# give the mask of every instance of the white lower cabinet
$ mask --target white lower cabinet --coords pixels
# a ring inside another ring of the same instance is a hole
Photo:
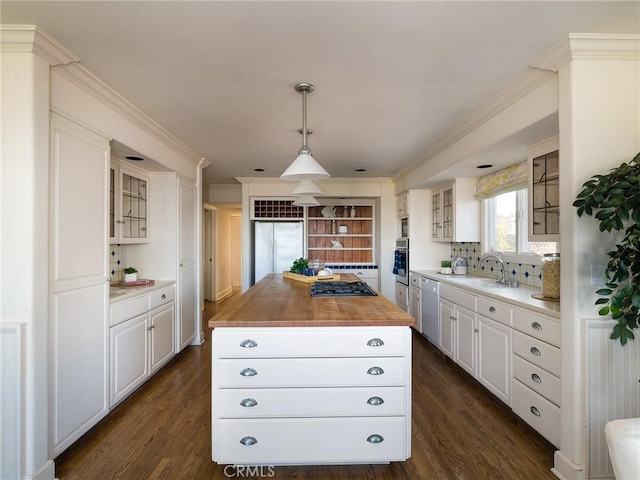
[[[507,405],[511,405],[511,370],[510,365],[512,344],[511,339],[512,331],[510,327],[478,314],[478,351],[477,380]]]
[[[212,387],[212,459],[220,464],[331,464],[403,461],[410,457],[411,419],[411,331],[409,327],[324,327],[304,328],[275,327],[271,328],[217,328],[213,330]]]
[[[112,305],[111,310],[111,326],[109,330],[110,350],[110,407],[113,407],[129,395],[175,355],[175,288],[174,285]]]

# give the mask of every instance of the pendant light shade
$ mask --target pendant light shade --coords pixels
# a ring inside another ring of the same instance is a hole
[[[325,193],[311,180],[301,180],[290,194],[295,196],[312,195],[322,195]]]
[[[303,143],[298,156],[293,162],[285,171],[280,178],[287,180],[299,181],[302,180],[315,180],[330,177],[329,173],[314,159],[307,145],[307,135],[308,133],[306,115],[306,95],[314,90],[314,85],[307,83],[300,83],[295,86],[295,90],[302,94],[303,118],[302,131]]]
[[[315,206],[319,205],[319,203],[317,199],[316,199],[312,196],[308,196],[304,195],[306,196],[299,196],[293,201],[293,205],[300,206]]]

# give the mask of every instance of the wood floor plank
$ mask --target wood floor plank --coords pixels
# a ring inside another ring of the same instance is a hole
[[[262,473],[264,478],[296,480],[402,480],[555,479],[551,471],[554,447],[521,420],[472,378],[444,356],[422,336],[413,332],[412,455],[408,461],[381,465],[308,466],[275,467],[247,473]],[[261,478],[255,475],[242,477],[233,468],[215,464],[211,459],[211,334],[207,331],[205,344],[187,348],[90,431],[56,459],[56,475],[61,480],[119,479],[124,480],[226,480],[230,478]],[[225,304],[208,303],[203,318],[208,319]]]

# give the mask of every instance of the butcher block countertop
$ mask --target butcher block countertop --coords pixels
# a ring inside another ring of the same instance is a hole
[[[285,278],[280,274],[269,274],[240,296],[232,300],[230,304],[208,321],[209,328],[224,327],[316,327],[339,326],[413,326],[415,322],[413,318],[382,295],[368,296],[312,297],[310,293],[311,284]],[[340,274],[340,281],[359,281],[358,277],[352,274]]]

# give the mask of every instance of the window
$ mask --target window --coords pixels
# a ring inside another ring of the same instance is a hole
[[[505,193],[483,200],[484,218],[484,250],[488,252],[496,252],[514,261],[524,261],[531,262],[532,256],[541,255],[545,253],[558,252],[556,242],[529,242],[527,231],[527,188],[514,191]]]

